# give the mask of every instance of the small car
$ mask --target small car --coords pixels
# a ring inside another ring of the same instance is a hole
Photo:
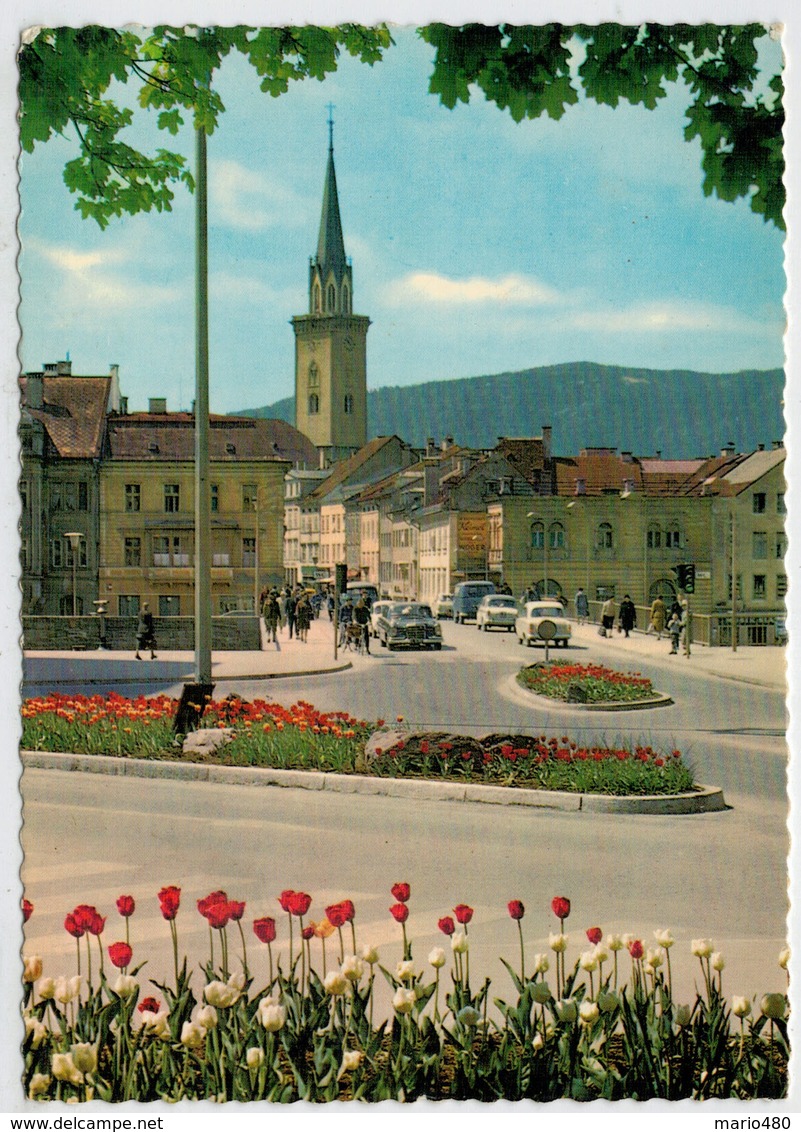
[[[571,627],[564,614],[564,609],[557,599],[538,601],[529,601],[518,605],[518,615],[515,621],[515,631],[520,644],[530,646],[535,642],[545,643],[539,632],[539,625],[546,620],[553,622],[556,627],[556,634],[549,643],[567,648],[571,635]]]
[[[437,598],[434,604],[434,612],[437,619],[453,618],[453,598],[452,594],[440,594]]]
[[[516,619],[518,614],[518,604],[512,596],[500,594],[486,595],[479,605],[476,616],[477,627],[479,631],[484,631],[494,628],[504,629],[509,632],[514,632]]]
[[[378,637],[381,643],[391,651],[399,647],[442,649],[442,629],[439,623],[434,617],[429,606],[421,603],[406,603],[398,602],[391,605],[378,620]]]

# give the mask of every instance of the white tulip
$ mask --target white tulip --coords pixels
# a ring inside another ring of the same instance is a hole
[[[411,1012],[416,1002],[416,994],[413,988],[401,987],[397,988],[393,997],[393,1007],[398,1014],[406,1014]]]
[[[355,983],[359,981],[363,974],[364,968],[362,959],[353,954],[344,956],[341,966],[341,972],[343,976],[351,982]]]
[[[129,998],[135,993],[139,985],[134,976],[130,975],[120,974],[113,985],[114,992],[121,998]]]
[[[250,1047],[246,1052],[246,1063],[249,1070],[258,1070],[262,1065],[264,1061],[264,1053],[262,1049],[258,1047]]]
[[[379,954],[377,949],[372,945],[365,945],[362,949],[361,956],[363,960],[371,966],[376,964],[379,959]]]
[[[204,1026],[197,1021],[188,1021],[183,1023],[180,1039],[181,1044],[192,1049],[198,1049],[204,1046],[207,1031]]]
[[[667,950],[674,945],[675,941],[668,929],[659,929],[654,931],[654,936],[659,946]]]
[[[467,953],[469,946],[469,942],[466,934],[462,932],[455,932],[451,937],[451,946],[454,953],[463,954]]]
[[[216,1008],[209,1004],[207,1004],[198,1008],[195,1014],[195,1021],[207,1030],[215,1028],[218,1024],[218,1014]]]
[[[29,1099],[34,1100],[41,1095],[47,1092],[51,1083],[51,1078],[48,1074],[34,1073],[31,1079],[29,1087]]]
[[[752,1005],[750,1000],[743,996],[733,995],[731,1001],[732,1014],[736,1017],[743,1018],[747,1016],[751,1013]]]
[[[267,1032],[277,1032],[285,1025],[286,1019],[286,1011],[285,1007],[279,1004],[270,1004],[259,1008],[259,1019],[262,1025]]]
[[[596,1022],[600,1013],[597,1003],[590,1001],[584,1001],[580,1004],[579,1011],[580,1022],[586,1026],[590,1026]]]
[[[561,953],[566,951],[568,940],[568,935],[561,933],[549,933],[549,945],[552,950],[557,953]]]
[[[547,953],[537,953],[534,957],[534,974],[545,974],[549,969],[550,964]]]
[[[415,977],[414,964],[412,960],[399,961],[396,967],[396,977],[398,981],[403,982],[413,981]]]
[[[429,964],[436,969],[440,969],[445,965],[446,959],[445,953],[443,949],[439,947],[434,947],[429,954],[428,959]]]
[[[348,980],[338,971],[331,971],[325,977],[323,981],[324,988],[327,994],[334,996],[340,996],[346,994],[348,987]]]
[[[361,1050],[344,1050],[343,1055],[342,1068],[343,1072],[348,1072],[356,1070],[360,1065],[364,1055]]]
[[[714,944],[709,939],[694,939],[691,943],[691,951],[694,956],[701,958],[709,958],[712,954],[714,950]]]
[[[97,1049],[92,1043],[76,1043],[71,1046],[71,1052],[73,1060],[77,1069],[84,1074],[93,1073],[97,1068]]]
[[[36,987],[37,992],[41,1000],[49,1000],[55,998],[56,982],[54,978],[48,976],[40,979]]]

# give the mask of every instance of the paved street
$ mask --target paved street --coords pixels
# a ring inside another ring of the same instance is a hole
[[[574,943],[590,924],[650,937],[652,929],[669,926],[679,940],[674,957],[689,997],[695,973],[688,940],[700,935],[712,937],[728,958],[724,986],[746,994],[782,985],[774,960],[785,936],[786,892],[785,711],[779,650],[741,650],[735,659],[696,649],[690,659],[667,656],[667,643],[643,639],[601,641],[590,626],[577,631],[569,660],[602,659],[618,667],[640,670],[677,701],[673,707],[596,717],[572,708],[543,708],[514,688],[513,674],[541,652],[519,648],[511,635],[477,633],[474,626],[445,625],[445,647],[440,654],[389,653],[377,646],[371,658],[340,657],[354,666],[343,671],[255,680],[253,655],[216,657],[217,694],[263,695],[287,704],[302,697],[322,709],[343,708],[365,718],[403,716],[415,725],[491,729],[502,727],[638,738],[688,750],[700,780],[724,787],[730,811],[682,818],[520,812],[485,806],[340,796],[285,789],[120,779],[34,770],[25,772],[24,880],[38,911],[28,934],[59,969],[72,960],[73,944],[61,927],[65,912],[78,902],[95,903],[115,921],[114,898],[132,891],[140,909],[132,926],[142,954],[153,955],[147,974],[159,980],[170,961],[168,932],[158,913],[154,894],[163,883],[178,883],[185,889],[180,939],[200,962],[206,945],[205,928],[193,901],[218,886],[247,901],[254,916],[277,913],[275,894],[285,887],[303,888],[315,896],[312,915],[329,901],[348,894],[357,904],[361,938],[382,944],[391,963],[400,946],[397,928],[387,913],[391,883],[404,878],[413,885],[411,929],[421,959],[435,942],[437,918],[462,899],[477,906],[471,937],[474,968],[505,978],[496,956],[514,954],[515,942],[504,904],[515,895],[527,903],[526,934],[531,949],[543,949],[551,923],[550,897],[560,891],[572,898]],[[142,670],[150,689],[177,691],[192,665],[186,654],[139,667],[122,657],[29,657],[28,674],[39,680],[93,676],[120,691],[143,690],[127,680]],[[329,624],[315,624],[304,663],[316,670],[333,664]],[[284,672],[296,672],[300,643],[282,643]],[[736,681],[711,674],[714,664],[740,663]],[[275,653],[259,655],[263,669],[275,664]]]

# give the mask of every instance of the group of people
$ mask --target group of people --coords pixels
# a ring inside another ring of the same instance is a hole
[[[300,586],[290,590],[285,587],[279,591],[275,588],[262,594],[261,614],[264,620],[268,642],[277,643],[278,632],[287,627],[289,639],[295,636],[302,642],[306,643],[310,626],[315,613],[310,595]]]
[[[359,627],[359,634],[366,653],[370,654],[370,632],[371,610],[369,600],[366,596],[360,595],[354,606],[351,597],[345,596],[341,605],[339,613],[339,646],[344,645],[348,638],[350,628],[355,625]]]
[[[663,597],[657,596],[650,606],[648,632],[655,632],[659,641],[665,632],[671,637],[671,654],[678,653],[682,634],[686,625],[686,601],[682,602],[675,596],[669,612]],[[598,635],[607,636],[613,632],[616,616],[618,623],[618,631],[628,637],[637,624],[636,608],[629,594],[625,594],[618,611],[614,598],[610,595],[603,603],[601,609],[601,621]],[[589,603],[587,595],[583,588],[579,587],[574,599],[576,618],[579,625],[589,621]]]

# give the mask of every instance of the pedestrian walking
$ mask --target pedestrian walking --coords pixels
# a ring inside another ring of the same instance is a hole
[[[661,635],[665,630],[667,615],[666,606],[661,596],[657,596],[652,603],[650,611],[650,617],[649,632],[653,629],[657,636],[657,640],[661,640]]]
[[[287,615],[287,591],[285,587],[283,587],[278,595],[279,617],[279,629],[283,630],[286,623]]]
[[[681,620],[676,613],[672,613],[668,625],[668,631],[671,641],[671,647],[670,654],[673,655],[678,653],[682,629],[682,625]]]
[[[268,595],[263,607],[262,614],[264,619],[267,636],[268,641],[274,643],[277,641],[277,632],[280,613],[276,591],[271,591]]]
[[[286,610],[286,614],[289,639],[292,639],[295,628],[296,618],[297,597],[295,593],[290,593],[287,595]]]
[[[613,630],[616,611],[616,604],[613,597],[609,596],[604,602],[601,609],[601,626],[599,630],[599,634],[604,637],[610,634]]]
[[[631,599],[629,594],[625,594],[620,606],[619,615],[619,625],[627,639],[630,635],[630,631],[636,626],[636,609]]]
[[[582,624],[586,622],[589,616],[589,609],[588,596],[580,586],[576,593],[574,600],[576,616],[578,624]]]
[[[304,643],[306,643],[309,629],[312,618],[312,608],[307,593],[302,593],[296,605],[295,613],[297,637]]]
[[[151,659],[156,659],[155,647],[154,622],[152,613],[149,608],[149,604],[145,601],[140,612],[136,632],[136,640],[137,644],[135,658],[141,660],[140,649],[150,648]]]

